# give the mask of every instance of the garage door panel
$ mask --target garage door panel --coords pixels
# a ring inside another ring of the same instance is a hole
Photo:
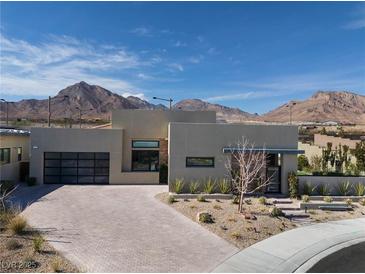
[[[44,183],[78,184],[105,184],[109,183],[109,168],[110,164],[109,159],[109,153],[105,152],[89,153],[91,152],[44,152]]]

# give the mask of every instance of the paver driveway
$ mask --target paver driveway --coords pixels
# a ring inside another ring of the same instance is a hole
[[[166,186],[63,186],[59,188],[53,187],[52,191],[31,204],[24,212],[29,222],[32,226],[45,232],[52,245],[69,259],[78,265],[82,271],[95,272],[205,272],[210,271],[227,258],[238,251],[235,247],[154,198],[155,194],[168,190]],[[38,198],[34,192],[47,190],[51,186],[42,186],[35,188],[26,188],[19,191],[19,196],[29,197],[30,190]]]

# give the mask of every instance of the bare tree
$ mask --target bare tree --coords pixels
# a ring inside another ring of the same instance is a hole
[[[271,177],[266,177],[267,154],[264,147],[261,151],[255,150],[254,145],[250,143],[244,136],[241,141],[237,143],[238,144],[231,148],[231,153],[226,162],[226,167],[231,176],[232,184],[239,194],[239,201],[238,210],[241,214],[243,211],[243,203],[245,195],[257,192],[270,183]]]
[[[11,194],[17,189],[17,186],[15,186],[15,187],[10,190],[9,190],[0,191],[0,202],[1,205],[3,210],[4,210],[5,212],[6,208],[7,199],[9,199]],[[2,184],[0,184],[0,190],[1,190],[2,186]]]

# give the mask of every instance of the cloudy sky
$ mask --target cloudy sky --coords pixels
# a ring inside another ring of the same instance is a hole
[[[360,2],[305,3],[285,2],[278,3],[232,2],[228,3],[186,2],[165,3],[121,2],[57,2],[53,3],[27,2],[1,2],[0,55],[1,64],[0,79],[1,98],[14,101],[24,98],[44,98],[49,95],[54,95],[64,87],[82,81],[99,85],[122,95],[135,95],[148,100],[154,96],[171,97],[176,101],[187,98],[198,98],[212,102],[240,108],[250,112],[263,113],[291,99],[305,99],[318,90],[349,90],[365,95],[365,4]]]

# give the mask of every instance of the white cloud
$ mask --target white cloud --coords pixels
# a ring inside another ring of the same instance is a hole
[[[201,62],[204,58],[204,56],[202,55],[198,55],[200,56],[192,56],[188,58],[188,62],[195,64],[197,64]]]
[[[177,63],[172,63],[169,65],[172,69],[177,70],[181,72],[185,71],[184,70],[184,68],[181,64]]]
[[[266,96],[269,94],[266,92],[255,92],[231,93],[223,92],[226,94],[224,95],[214,96],[206,98],[204,100],[212,102],[223,101],[242,100],[248,99],[252,99],[261,98]]]
[[[132,33],[137,35],[138,36],[152,36],[152,32],[151,29],[147,28],[148,27],[140,26],[142,27],[138,27],[130,31]]]
[[[177,41],[174,43],[174,47],[186,47],[187,45],[185,42]]]
[[[153,79],[153,77],[149,75],[147,75],[143,73],[139,73],[138,72],[137,77],[143,80],[146,80]]]
[[[138,88],[130,82],[108,76],[105,74],[111,72],[126,73],[134,69],[153,64],[156,60],[150,59],[143,61],[135,54],[128,51],[124,48],[111,45],[106,45],[100,46],[89,42],[81,41],[69,36],[49,36],[49,39],[45,42],[33,44],[23,40],[9,38],[0,34],[0,66],[1,70],[0,77],[0,88],[2,94],[24,96],[44,96],[54,94],[66,86],[83,80],[89,83],[100,85],[115,92],[122,92],[127,91],[131,93],[134,91],[141,94]]]
[[[146,100],[146,98],[144,94],[142,93],[132,93],[134,94],[127,92],[123,92],[125,93],[120,94],[124,97],[132,96],[137,97],[143,100]]]
[[[219,53],[217,49],[214,47],[210,47],[207,51],[207,53],[211,55],[215,55]]]
[[[365,27],[365,18],[361,18],[363,19],[354,20],[349,22],[343,26],[343,28],[348,29],[354,30],[359,29],[364,29]]]

